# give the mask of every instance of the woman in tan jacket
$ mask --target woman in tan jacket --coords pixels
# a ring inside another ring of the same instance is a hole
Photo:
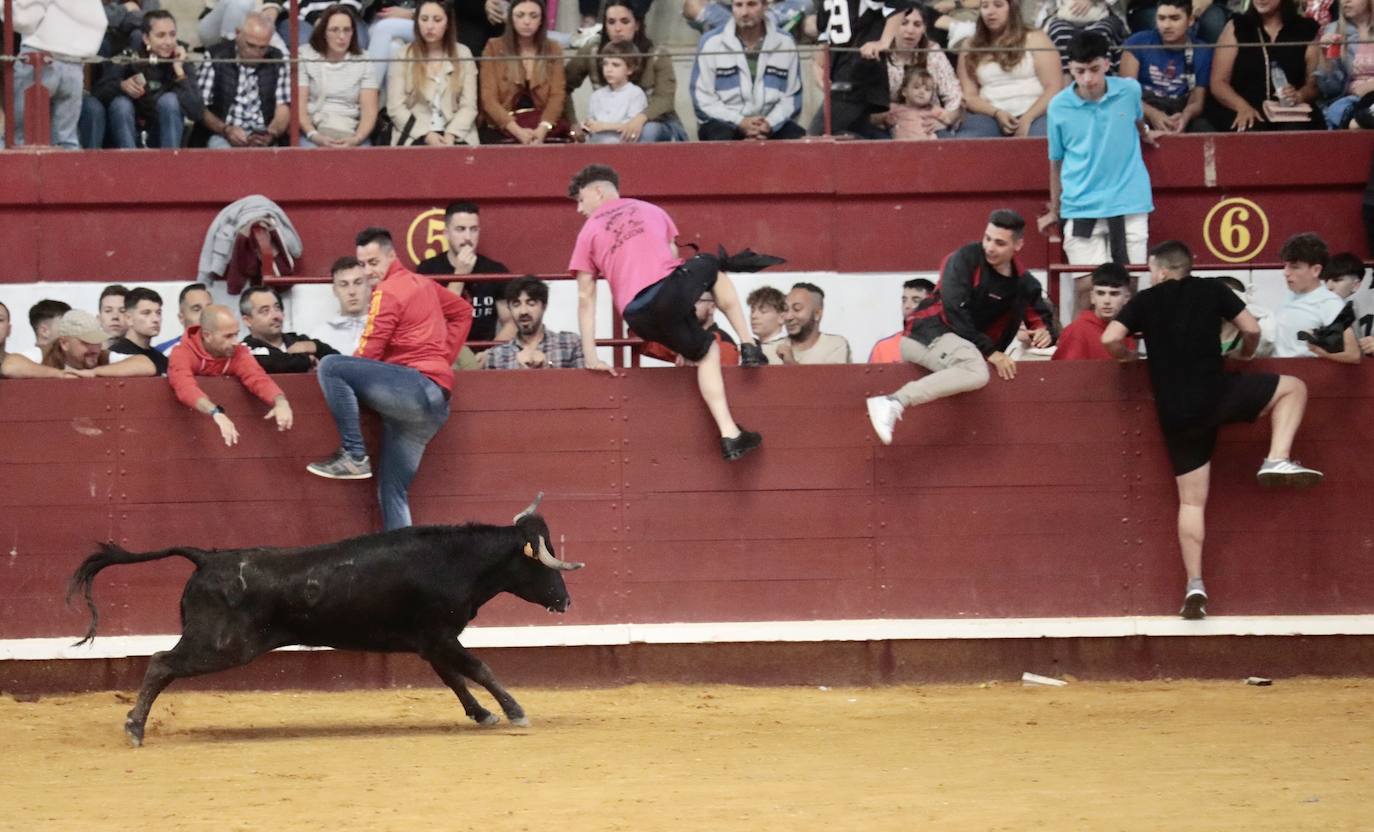
[[[387,110],[393,126],[392,145],[450,146],[460,144],[477,145],[478,137],[476,128],[478,71],[469,48],[458,43],[456,18],[449,7],[439,0],[422,0],[415,13],[415,40],[400,55],[413,61],[398,63],[387,72]]]
[[[483,61],[480,82],[484,142],[515,142],[521,144],[542,144],[547,138],[566,137],[568,128],[563,116],[566,92],[562,53],[558,45],[547,38],[544,0],[514,0],[509,6],[505,31],[502,36],[488,41],[483,54],[489,58],[507,59]]]

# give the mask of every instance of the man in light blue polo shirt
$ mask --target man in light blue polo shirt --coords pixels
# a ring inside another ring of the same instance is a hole
[[[1048,144],[1051,167],[1049,212],[1038,221],[1041,229],[1064,219],[1064,251],[1069,263],[1096,266],[1106,262],[1145,263],[1148,242],[1148,215],[1153,209],[1151,185],[1141,154],[1141,140],[1155,144],[1154,135],[1144,120],[1141,88],[1137,80],[1107,77],[1109,43],[1103,35],[1087,30],[1076,35],[1068,46],[1069,71],[1074,83],[1054,96],[1048,108]],[[1085,274],[1076,279],[1076,309],[1086,309],[1091,280]]]

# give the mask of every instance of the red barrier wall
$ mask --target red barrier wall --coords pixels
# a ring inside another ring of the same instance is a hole
[[[590,564],[568,580],[575,604],[559,619],[508,597],[483,612],[482,625],[841,619],[1160,615],[1174,612],[1183,581],[1175,537],[1173,481],[1157,434],[1143,368],[1080,362],[1024,365],[1016,381],[909,411],[890,448],[874,440],[861,403],[864,396],[893,388],[916,371],[908,367],[809,367],[727,372],[740,421],[765,433],[765,448],[739,464],[722,463],[690,370],[638,370],[616,379],[576,372],[461,375],[452,419],[429,448],[412,497],[416,522],[506,521],[540,489],[552,533],[566,535],[566,556]],[[109,538],[134,549],[308,544],[371,530],[378,521],[371,483],[322,482],[301,469],[335,448],[336,434],[312,377],[283,377],[296,411],[296,430],[280,435],[258,417],[263,408],[228,382],[206,388],[232,413],[244,436],[238,448],[225,449],[210,421],[178,406],[160,380],[0,383],[0,639],[69,635],[85,631],[85,612],[61,604],[63,583],[95,541]],[[1294,360],[1276,364],[1309,380],[1314,397],[1296,449],[1300,458],[1327,472],[1327,483],[1312,492],[1264,491],[1253,480],[1268,432],[1261,425],[1227,429],[1216,461],[1206,562],[1214,615],[1374,613],[1374,518],[1367,509],[1374,368]],[[176,632],[178,592],[191,566],[177,559],[109,570],[96,582],[104,635]]]
[[[793,269],[851,271],[933,270],[952,248],[978,235],[990,209],[1009,205],[1033,218],[1047,197],[1048,168],[1042,139],[990,141],[748,143],[529,148],[210,151],[0,152],[0,246],[8,261],[0,282],[191,280],[205,232],[220,207],[252,192],[263,193],[283,205],[306,242],[301,272],[322,275],[337,254],[351,252],[353,234],[364,225],[384,225],[403,237],[421,213],[458,197],[478,200],[484,208],[483,249],[518,271],[552,272],[564,270],[580,220],[566,196],[568,176],[589,162],[608,162],[620,169],[626,194],[658,201],[673,213],[685,241],[746,245],[787,257]],[[1343,131],[1328,134],[1183,136],[1166,139],[1146,155],[1157,197],[1151,238],[1179,237],[1193,245],[1201,260],[1273,260],[1287,235],[1316,227],[1334,247],[1366,254],[1358,207],[1371,162],[1369,136]],[[1031,234],[1025,253],[1027,264],[1039,266],[1058,258],[1044,238]],[[417,257],[423,255],[428,225],[420,221],[411,237]]]

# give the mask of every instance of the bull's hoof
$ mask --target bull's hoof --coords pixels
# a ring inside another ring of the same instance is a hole
[[[530,726],[530,720],[525,715],[519,715],[521,716],[509,718],[510,724],[515,727],[525,728]]]
[[[144,726],[130,721],[125,724],[125,732],[129,739],[132,747],[137,748],[143,744],[144,734]]]
[[[490,727],[496,725],[500,722],[500,718],[492,713],[488,712],[482,715],[474,717],[474,721],[479,725],[483,727]]]

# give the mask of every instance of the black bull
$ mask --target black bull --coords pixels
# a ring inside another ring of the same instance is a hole
[[[147,717],[154,700],[173,680],[241,666],[267,651],[292,644],[352,650],[418,653],[457,695],[467,715],[483,726],[496,724],[500,719],[479,704],[464,682],[467,678],[487,689],[513,725],[528,725],[525,712],[484,664],[459,643],[459,636],[484,603],[504,591],[555,612],[564,612],[571,603],[561,572],[584,566],[559,560],[550,547],[547,523],[535,512],[538,498],[508,526],[477,525],[413,527],[305,548],[213,550],[180,547],[135,554],[108,543],[82,562],[69,582],[67,598],[82,592],[91,614],[91,624],[80,645],[94,638],[99,617],[91,592],[95,575],[108,566],[182,556],[197,565],[181,597],[182,635],[174,648],[152,655],[136,704],[128,714],[124,728],[135,745],[142,744]]]

